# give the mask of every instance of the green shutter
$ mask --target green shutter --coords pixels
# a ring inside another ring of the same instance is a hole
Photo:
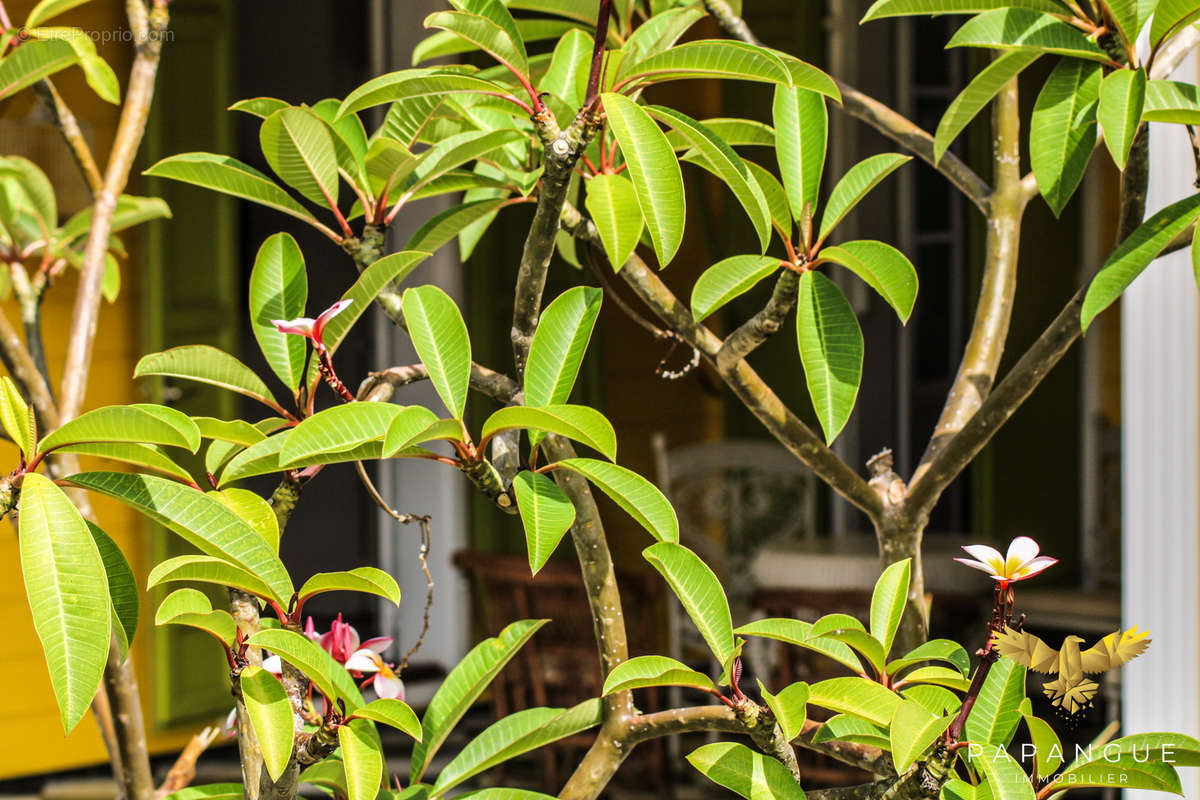
[[[153,352],[178,345],[203,343],[236,352],[240,341],[238,325],[245,316],[240,306],[236,202],[218,194],[172,181],[152,180],[134,191],[163,197],[171,207],[174,219],[153,224],[147,237],[141,282],[142,352]],[[235,148],[233,115],[225,110],[233,99],[233,0],[206,0],[173,5],[170,30],[174,38],[166,45],[141,163],[148,165],[169,154],[198,150],[231,154]],[[228,669],[223,653],[205,633],[181,626],[157,627],[153,639],[154,722],[159,728],[223,714],[231,708]],[[183,382],[167,385],[156,379],[145,380],[153,398],[189,413],[231,418],[240,412],[233,395],[215,388]],[[191,550],[180,538],[159,527],[151,532],[149,548],[154,563]],[[167,590],[153,590],[147,620]],[[222,606],[229,601],[222,591],[205,590]]]

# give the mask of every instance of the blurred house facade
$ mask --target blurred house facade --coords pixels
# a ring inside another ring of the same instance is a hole
[[[1063,561],[1056,576],[1080,608],[1115,616],[1123,569],[1126,617],[1155,631],[1156,647],[1125,680],[1130,722],[1146,729],[1197,730],[1200,687],[1194,668],[1180,676],[1174,654],[1196,651],[1197,579],[1197,353],[1200,347],[1194,292],[1186,265],[1157,265],[1125,305],[1124,315],[1105,314],[945,498],[929,526],[930,545],[1033,536]],[[256,119],[224,110],[237,99],[265,95],[306,103],[346,94],[373,74],[409,66],[412,47],[425,33],[416,21],[444,4],[436,0],[254,0],[188,0],[172,4],[172,25],[142,164],[188,149],[229,153],[268,172],[258,150]],[[259,244],[278,229],[296,234],[308,260],[312,309],[338,296],[354,275],[338,249],[281,216],[188,186],[140,181],[130,191],[165,197],[175,216],[130,239],[121,298],[103,309],[89,405],[161,399],[193,412],[232,417],[240,409],[226,396],[185,386],[137,386],[127,380],[139,355],[179,344],[208,343],[234,349],[254,366],[258,357],[245,323],[245,282]],[[899,245],[915,262],[922,282],[916,313],[904,329],[878,297],[846,284],[868,343],[862,395],[837,450],[856,468],[884,446],[893,448],[901,475],[916,465],[952,379],[974,308],[983,232],[977,215],[935,171],[914,162],[873,195],[843,231],[847,238],[878,238]],[[747,19],[769,43],[817,63],[932,130],[943,110],[987,56],[943,49],[955,19],[857,24],[866,0],[746,0]],[[652,435],[661,433],[672,447],[724,439],[765,437],[758,423],[703,368],[670,384],[654,376],[666,350],[608,302],[579,391],[612,418],[622,442],[622,462],[645,475],[655,475]],[[422,621],[414,536],[378,513],[347,470],[330,470],[307,491],[283,556],[299,580],[316,571],[374,562],[396,574],[409,600],[397,611],[365,602],[341,609],[366,635],[385,633],[411,642]],[[521,553],[525,542],[517,521],[491,513],[452,471],[407,463],[380,465],[376,478],[396,508],[434,516],[433,566],[439,593],[423,660],[449,667],[476,637],[466,585],[450,559],[460,549]],[[1089,221],[1112,219],[1118,176],[1101,153],[1076,199],[1057,221],[1039,199],[1029,206],[1007,369],[1108,251],[1113,231]],[[155,631],[145,613],[135,648],[155,751],[169,751],[230,706],[219,655],[190,633]],[[501,369],[509,364],[507,295],[522,229],[515,209],[509,223],[493,227],[465,268],[447,246],[416,277],[445,287],[467,312],[478,360]],[[0,607],[14,623],[0,682],[26,688],[0,712],[0,721],[20,720],[24,740],[57,743],[62,731],[22,591],[15,537],[0,537]],[[663,277],[683,298],[702,269],[746,244],[752,234],[731,195],[688,171],[689,209],[695,220],[679,257]],[[0,108],[2,152],[26,154],[52,173],[62,197],[87,202],[53,133],[27,94]],[[656,90],[694,117],[743,116],[769,120],[769,91],[744,84],[682,81]],[[63,745],[0,753],[0,779],[99,763],[105,754],[93,726],[85,722]],[[339,355],[344,376],[415,360],[404,339],[387,325],[366,323]],[[870,551],[871,534],[865,518],[821,488],[810,536],[832,550]],[[98,513],[141,574],[176,545],[122,507],[99,502]],[[794,409],[809,407],[792,336],[779,335],[754,355],[754,364]],[[867,155],[897,149],[864,126],[833,112],[827,182]],[[68,73],[59,82],[99,153],[106,153],[116,116],[87,90],[80,75]],[[645,537],[609,506],[610,536],[620,565],[638,570]],[[46,324],[50,364],[63,349],[73,296],[69,284],[52,293]],[[70,22],[91,31],[121,30],[123,9],[117,0],[94,0],[73,12]],[[1191,179],[1170,164],[1191,163],[1187,152],[1179,162],[1164,154],[1155,161],[1155,198],[1180,197]],[[980,119],[954,147],[987,177],[988,121]],[[733,303],[713,324],[729,328],[762,306],[761,291]],[[437,209],[431,202],[400,216],[392,235],[398,245]],[[1165,686],[1176,692],[1178,721],[1143,722],[1140,709],[1162,710]],[[100,46],[120,76],[128,70],[128,48],[118,40]],[[1022,103],[1027,110],[1049,65],[1030,72]],[[580,279],[559,263],[550,288],[552,295]],[[33,1],[9,2],[12,18],[23,19]],[[322,624],[335,608],[313,604]],[[698,35],[719,35],[707,21],[696,28]]]

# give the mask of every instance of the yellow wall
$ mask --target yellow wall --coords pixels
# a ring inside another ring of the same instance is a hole
[[[65,740],[43,657],[29,613],[20,568],[15,527],[0,522],[0,614],[7,626],[4,651],[0,658],[0,684],[5,687],[5,702],[0,705],[0,727],[16,732],[23,746],[0,749],[0,779],[105,762],[106,753],[90,713]],[[132,256],[122,264],[123,291],[115,304],[103,304],[87,396],[87,407],[146,400],[130,379],[140,350],[138,286],[134,285],[137,235],[124,236]],[[147,527],[136,513],[111,500],[92,498],[100,525],[116,540],[142,583],[149,569]],[[91,123],[90,138],[102,162],[115,128],[117,109],[96,99],[74,68],[54,80],[80,119]],[[71,272],[49,291],[44,311],[47,355],[54,383],[58,383],[72,315],[75,275]],[[95,0],[53,22],[100,32],[123,30],[123,4],[117,0]],[[141,682],[145,716],[150,729],[154,718],[150,681],[152,613],[144,603],[132,653]],[[24,142],[10,134],[20,126],[7,127],[4,155],[18,153],[34,159],[52,176],[65,175],[63,163],[45,163],[46,153],[53,153],[57,143],[44,140],[45,128],[28,127],[30,138]],[[174,731],[151,731],[151,747],[156,752],[176,750],[196,731],[191,727]],[[128,44],[97,42],[102,55],[110,61],[124,85],[129,63]],[[4,108],[3,122],[24,121],[33,110],[31,93],[26,92]],[[11,18],[19,25],[34,3],[30,0],[7,3]],[[0,445],[0,472],[6,472],[16,464],[14,448]],[[63,185],[62,211],[70,214],[73,192]],[[15,326],[20,318],[11,302],[0,308]],[[84,467],[99,467],[98,461]]]

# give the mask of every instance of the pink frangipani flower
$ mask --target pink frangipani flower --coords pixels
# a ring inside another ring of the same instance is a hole
[[[1039,555],[1040,547],[1031,537],[1020,536],[1011,541],[1005,556],[988,545],[970,545],[962,547],[972,558],[955,558],[961,563],[989,574],[991,578],[1003,586],[1032,577],[1047,568],[1057,563],[1057,559]]]
[[[281,333],[301,335],[311,340],[317,345],[322,345],[323,331],[330,320],[353,303],[353,299],[345,299],[335,303],[323,312],[315,319],[304,317],[288,320],[269,320]]]

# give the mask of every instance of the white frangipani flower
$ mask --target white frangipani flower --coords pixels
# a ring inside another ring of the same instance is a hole
[[[996,581],[1003,585],[1026,579],[1057,563],[1057,559],[1039,555],[1040,548],[1037,542],[1029,537],[1022,536],[1012,540],[1005,555],[994,548],[986,545],[970,545],[962,547],[973,559],[955,558],[961,563],[989,574]]]

